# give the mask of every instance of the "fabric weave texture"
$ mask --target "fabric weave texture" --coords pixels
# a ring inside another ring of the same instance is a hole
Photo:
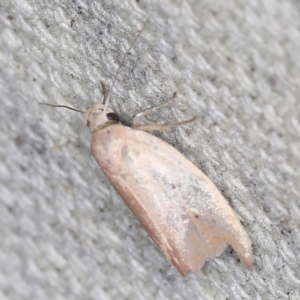
[[[0,160],[0,299],[102,299],[300,299],[300,138],[300,4],[296,1],[241,1],[237,0],[221,1],[138,1],[96,0],[82,1],[2,0],[0,4]],[[111,107],[118,113],[125,124],[131,125],[132,116],[146,108],[167,101],[177,90],[177,98],[173,105],[145,118],[146,123],[176,122],[199,116],[194,124],[177,128],[171,133],[154,133],[180,151],[203,171],[217,186],[233,208],[242,218],[253,247],[255,265],[252,271],[245,270],[230,246],[219,256],[207,262],[199,273],[183,278],[163,256],[98,168],[90,152],[89,133],[83,126],[83,115],[71,111],[40,106],[39,102],[69,105],[84,111],[104,98],[100,81],[111,84],[122,56],[147,18],[148,24],[122,67],[111,97]]]

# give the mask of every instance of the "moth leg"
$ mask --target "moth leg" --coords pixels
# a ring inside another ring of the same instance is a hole
[[[109,92],[109,88],[108,90],[106,83],[104,81],[100,81],[102,87],[103,93],[103,102],[102,104],[104,105],[106,103]]]
[[[141,130],[146,131],[165,131],[170,132],[170,128],[179,126],[194,122],[195,121],[197,117],[195,115],[193,118],[180,122],[172,123],[154,124],[140,125],[136,126],[132,126],[133,129]]]
[[[248,223],[244,218],[239,215],[238,216],[238,217],[241,223],[245,225],[246,227],[248,224]]]
[[[171,99],[164,103],[160,105],[151,107],[147,109],[142,111],[134,116],[133,123],[133,128],[138,128],[141,126],[140,123],[140,118],[147,115],[154,113],[156,111],[161,108],[166,107],[172,104],[176,97],[177,92],[174,92],[174,93]],[[159,129],[153,129],[156,130],[161,130]]]

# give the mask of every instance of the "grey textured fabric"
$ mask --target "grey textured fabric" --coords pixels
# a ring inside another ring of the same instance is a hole
[[[0,259],[0,299],[275,299],[300,299],[300,201],[300,109],[300,6],[298,1],[235,1],[132,1],[2,0],[0,4],[0,74],[1,120],[0,143],[0,228],[1,236]],[[102,101],[101,80],[110,85],[122,56],[147,17],[149,22],[124,64],[112,95],[111,105],[125,123],[131,124],[133,115],[150,106],[160,104],[177,91],[179,96],[173,106],[147,118],[146,122],[159,123],[179,121],[198,115],[197,121],[192,125],[174,129],[172,134],[160,133],[160,137],[174,146],[206,173],[222,192],[236,212],[246,221],[245,227],[253,246],[255,264],[253,272],[246,270],[238,260],[236,254],[229,248],[216,258],[207,262],[199,273],[183,278],[164,257],[107,181],[90,153],[88,132],[83,127],[83,115],[70,111],[39,106],[39,102],[65,104],[84,110]]]

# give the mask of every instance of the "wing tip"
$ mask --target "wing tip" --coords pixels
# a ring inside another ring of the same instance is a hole
[[[254,266],[254,259],[252,255],[247,256],[249,257],[243,257],[243,259],[241,259],[244,266],[249,270],[253,270]]]

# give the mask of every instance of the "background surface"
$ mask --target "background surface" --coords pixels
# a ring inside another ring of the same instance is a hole
[[[56,1],[2,0],[0,6],[0,118],[1,122],[0,143],[0,230],[1,234],[0,261],[0,299],[282,299],[299,299],[300,271],[300,211],[299,207],[300,185],[300,109],[300,6],[298,1],[208,1],[123,1]],[[130,211],[107,182],[90,153],[89,134],[83,127],[83,115],[70,111],[39,106],[39,102],[66,104],[84,110],[102,101],[101,79],[110,85],[122,55],[147,17],[149,22],[122,69],[112,96],[111,105],[126,124],[131,124],[133,115],[147,107],[165,102],[176,90],[179,96],[173,106],[147,118],[152,123],[179,121],[198,115],[195,124],[175,129],[172,134],[159,135],[196,164],[218,187],[234,209],[246,222],[245,228],[253,245],[255,267],[253,271],[245,270],[230,247],[218,257],[207,262],[200,273],[183,278],[163,256]]]

